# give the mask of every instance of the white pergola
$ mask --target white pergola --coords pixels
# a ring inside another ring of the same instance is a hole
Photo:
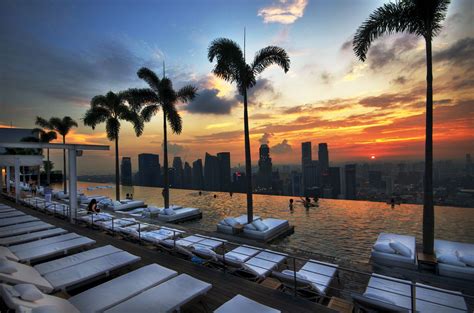
[[[69,173],[69,195],[70,217],[72,223],[77,214],[77,173],[76,158],[82,155],[84,150],[109,150],[109,146],[103,145],[66,144],[36,143],[17,142],[15,143],[4,143],[0,142],[0,147],[9,148],[40,149],[49,149],[68,150]],[[14,167],[15,179],[15,198],[18,203],[20,195],[20,190],[19,186],[20,182],[20,166],[38,166],[42,164],[43,160],[43,155],[0,155],[0,168],[6,167],[6,176],[7,191],[10,192],[10,167]],[[0,178],[0,188],[3,188],[3,182]]]

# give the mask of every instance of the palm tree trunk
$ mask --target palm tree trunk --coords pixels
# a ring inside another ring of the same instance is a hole
[[[50,151],[51,150],[47,149],[47,169],[46,167],[47,175],[47,184],[49,187],[50,183]]]
[[[168,171],[168,161],[167,140],[167,132],[166,115],[163,111],[163,123],[164,139],[163,143],[164,165],[164,171],[163,175],[164,181],[164,187],[163,191],[164,201],[164,207],[167,208],[169,207],[169,192]]]
[[[66,153],[64,148],[63,150],[63,181],[64,189],[63,187],[64,194],[67,194],[67,188],[66,171]],[[65,144],[65,135],[63,135],[63,144]]]
[[[424,195],[423,220],[423,252],[427,254],[433,254],[434,246],[434,215],[433,192],[433,179],[432,175],[433,167],[433,90],[432,82],[433,84],[432,67],[432,56],[431,37],[425,38],[426,46],[427,77],[426,104],[426,126],[425,159]]]
[[[252,185],[252,180],[251,157],[250,145],[249,132],[249,128],[247,102],[247,89],[244,92],[244,129],[245,151],[246,174],[247,184],[247,207],[248,223],[251,223],[253,220],[253,203],[252,194],[253,190]]]
[[[118,133],[115,140],[115,173],[116,193],[116,200],[119,201],[120,199],[120,179],[119,162],[119,158],[118,137]]]

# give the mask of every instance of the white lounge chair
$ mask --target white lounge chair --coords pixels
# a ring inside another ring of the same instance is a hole
[[[440,275],[445,276],[469,280],[474,280],[474,244],[464,243],[442,240],[434,240],[434,246],[435,252],[438,262],[438,271]]]
[[[133,209],[146,206],[144,202],[140,200],[119,200],[121,201],[117,201],[109,202],[105,204],[105,208],[108,209],[115,211],[119,211]]]
[[[15,236],[32,232],[44,230],[52,228],[56,227],[55,226],[44,222],[39,220],[38,221],[34,221],[20,224],[12,225],[0,228],[0,238],[7,237]]]
[[[158,313],[179,311],[181,307],[197,298],[205,295],[212,287],[212,285],[192,277],[186,274],[182,274],[155,287],[151,288],[124,302],[103,312],[112,313],[127,313],[132,312],[136,313],[149,312],[154,312]]]
[[[375,310],[393,312],[410,312],[412,308],[412,303],[411,282],[404,280],[394,278],[376,274],[372,274],[365,292],[362,296],[352,294],[356,307],[368,310]],[[420,284],[416,284],[415,290],[416,298],[415,304],[417,312],[424,313],[454,313],[467,312],[467,307],[464,298],[460,292],[454,292],[425,285]]]
[[[14,211],[7,212],[3,213],[0,213],[0,219],[13,217],[22,216],[26,215],[26,214],[20,211],[16,210]]]
[[[44,239],[21,244],[13,245],[9,247],[0,247],[0,255],[8,259],[19,262],[34,262],[38,260],[63,254],[67,254],[67,251],[95,244],[95,241],[89,238],[73,233],[68,233],[66,234],[60,235]]]
[[[267,277],[282,264],[286,261],[287,255],[285,254],[269,250],[264,250],[266,251],[261,251],[254,256],[242,263],[242,267],[234,269],[233,272],[235,274],[254,281],[260,281]]]
[[[140,234],[142,240],[157,244],[164,240],[171,239],[173,239],[179,236],[183,233],[183,231],[175,229],[165,227],[161,227],[161,228],[157,230],[145,231]]]
[[[296,282],[296,292],[306,298],[317,301],[322,301],[327,294],[332,281],[337,278],[337,273],[338,265],[314,260],[309,260],[299,271],[295,272],[290,270],[286,270],[282,272],[272,272],[272,277],[279,279],[282,283],[285,289],[294,291]]]
[[[246,261],[260,252],[263,249],[261,249],[247,245],[242,245],[230,251],[225,254],[225,258],[227,258],[242,262]]]
[[[135,296],[176,276],[177,272],[161,266],[157,264],[150,264],[95,287],[85,291],[69,299],[69,302],[82,313],[102,312],[119,304]]]
[[[376,242],[372,248],[371,257],[372,261],[377,264],[390,266],[401,267],[412,269],[416,269],[417,265],[416,256],[416,246],[415,237],[413,236],[402,235],[386,233],[380,233]]]
[[[64,290],[75,285],[79,284],[103,275],[109,275],[110,272],[121,267],[127,266],[140,260],[141,258],[111,246],[105,246],[48,262],[39,264],[33,267],[12,261],[6,261],[17,270],[12,273],[0,273],[0,281],[9,284],[14,284],[29,283],[34,285],[44,292],[49,293],[55,290]]]
[[[219,238],[212,237],[197,234],[189,236],[176,241],[176,245],[177,244],[183,247],[190,248],[200,248],[198,247],[214,250],[222,246],[227,241]]]
[[[67,233],[67,231],[61,228],[51,228],[53,229],[48,229],[35,232],[32,232],[20,235],[8,237],[0,238],[0,246],[7,246],[19,244],[42,239]]]
[[[252,223],[245,225],[243,231],[243,236],[256,240],[265,241],[269,241],[288,231],[291,228],[287,220],[271,218],[261,220],[256,218]]]
[[[157,216],[158,220],[169,223],[178,223],[183,221],[201,218],[202,216],[201,210],[197,208],[177,208],[173,209],[165,209],[160,212]]]
[[[217,231],[222,233],[229,234],[235,234],[236,232],[234,226],[238,224],[242,225],[246,225],[248,223],[248,219],[247,215],[242,215],[240,216],[235,218],[231,217],[226,218],[220,221],[217,225]],[[254,216],[254,220],[259,218],[259,216]]]
[[[241,312],[250,313],[280,313],[281,311],[272,308],[252,300],[239,294],[233,298],[225,303],[213,312],[216,313],[243,313]]]
[[[25,216],[12,217],[10,218],[0,219],[0,227],[5,227],[6,226],[24,223],[34,221],[40,220],[37,218],[29,215],[25,215]]]

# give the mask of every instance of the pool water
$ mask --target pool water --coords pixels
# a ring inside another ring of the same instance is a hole
[[[372,245],[380,232],[387,232],[417,236],[417,242],[421,242],[422,222],[422,206],[409,204],[398,205],[393,208],[385,203],[378,202],[320,199],[319,206],[306,210],[296,197],[283,196],[254,195],[254,214],[263,218],[270,217],[286,219],[295,227],[295,233],[272,244],[287,252],[304,251],[329,256],[349,261],[368,262]],[[192,190],[170,189],[170,204],[200,208],[204,214],[201,220],[188,222],[181,225],[208,231],[215,231],[217,223],[225,217],[231,216],[235,217],[246,213],[246,195],[234,193],[231,198],[229,193],[203,191],[201,196],[198,191]],[[474,243],[474,208],[446,207],[436,206],[435,238],[463,242]],[[128,193],[133,193],[134,199],[144,200],[147,205],[163,206],[162,188],[132,186],[123,186],[121,190],[122,198]],[[101,186],[105,184],[78,182],[78,188],[88,195],[104,195],[115,198],[115,188],[87,190],[86,187]],[[295,199],[293,213],[288,208],[289,198]]]

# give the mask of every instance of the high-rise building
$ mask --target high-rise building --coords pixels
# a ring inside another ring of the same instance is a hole
[[[139,172],[139,184],[143,186],[158,186],[161,181],[161,176],[159,160],[159,155],[153,154],[143,153],[145,154],[139,154],[138,158]]]
[[[369,171],[369,186],[372,188],[376,189],[380,189],[385,188],[382,178],[382,172],[380,171]]]
[[[466,154],[466,163],[465,165],[466,175],[473,175],[474,167],[471,158],[471,154],[467,153],[469,154]]]
[[[121,184],[125,186],[131,186],[132,184],[132,171],[131,158],[129,157],[122,157],[121,164],[121,177],[120,175],[121,180]]]
[[[220,190],[219,181],[219,161],[217,157],[209,154],[210,153],[206,153],[205,157],[204,174],[204,188],[207,190],[215,191],[219,191]]]
[[[329,186],[329,156],[328,147],[327,143],[319,143],[318,148],[318,157],[320,169],[320,176],[319,180],[321,186]]]
[[[345,166],[345,198],[349,200],[355,200],[356,198],[357,193],[356,186],[356,164],[348,164],[346,165]]]
[[[320,185],[319,180],[320,176],[319,161],[313,159],[312,161],[304,165],[303,177],[303,181],[304,189],[303,191],[305,196],[314,197],[319,197],[319,191]]]
[[[304,142],[301,144],[302,148],[302,165],[311,161],[312,159],[312,151],[311,142]]]
[[[296,171],[292,171],[291,174],[291,195],[296,196],[301,196],[303,195],[302,184],[302,174]]]
[[[192,173],[192,188],[195,189],[200,190],[204,189],[203,169],[202,159],[199,159],[193,162]]]
[[[258,171],[257,180],[257,187],[264,189],[271,189],[272,185],[272,160],[270,156],[270,147],[266,144],[261,144],[259,151]]]
[[[182,188],[188,189],[192,188],[192,169],[188,162],[185,162],[184,167],[183,185]]]
[[[246,174],[243,172],[234,172],[232,176],[233,177],[232,186],[232,191],[238,192],[242,192],[242,193],[246,192],[247,188],[247,183]]]
[[[316,164],[312,160],[312,146],[311,142],[304,142],[301,144],[302,150],[302,187],[303,194],[306,194],[306,190],[316,187],[316,182],[317,178],[313,175],[318,171],[314,168]]]
[[[225,191],[230,191],[231,183],[231,168],[230,153],[228,152],[219,152],[221,153],[217,153],[217,156],[219,164],[219,181],[220,189],[218,190]]]
[[[332,198],[337,199],[341,193],[341,179],[340,168],[338,167],[329,167],[328,171],[329,173],[329,185],[332,190]]]
[[[173,183],[174,188],[182,188],[183,186],[183,179],[184,173],[182,161],[180,157],[179,156],[175,156],[173,160],[174,178],[174,185]]]

